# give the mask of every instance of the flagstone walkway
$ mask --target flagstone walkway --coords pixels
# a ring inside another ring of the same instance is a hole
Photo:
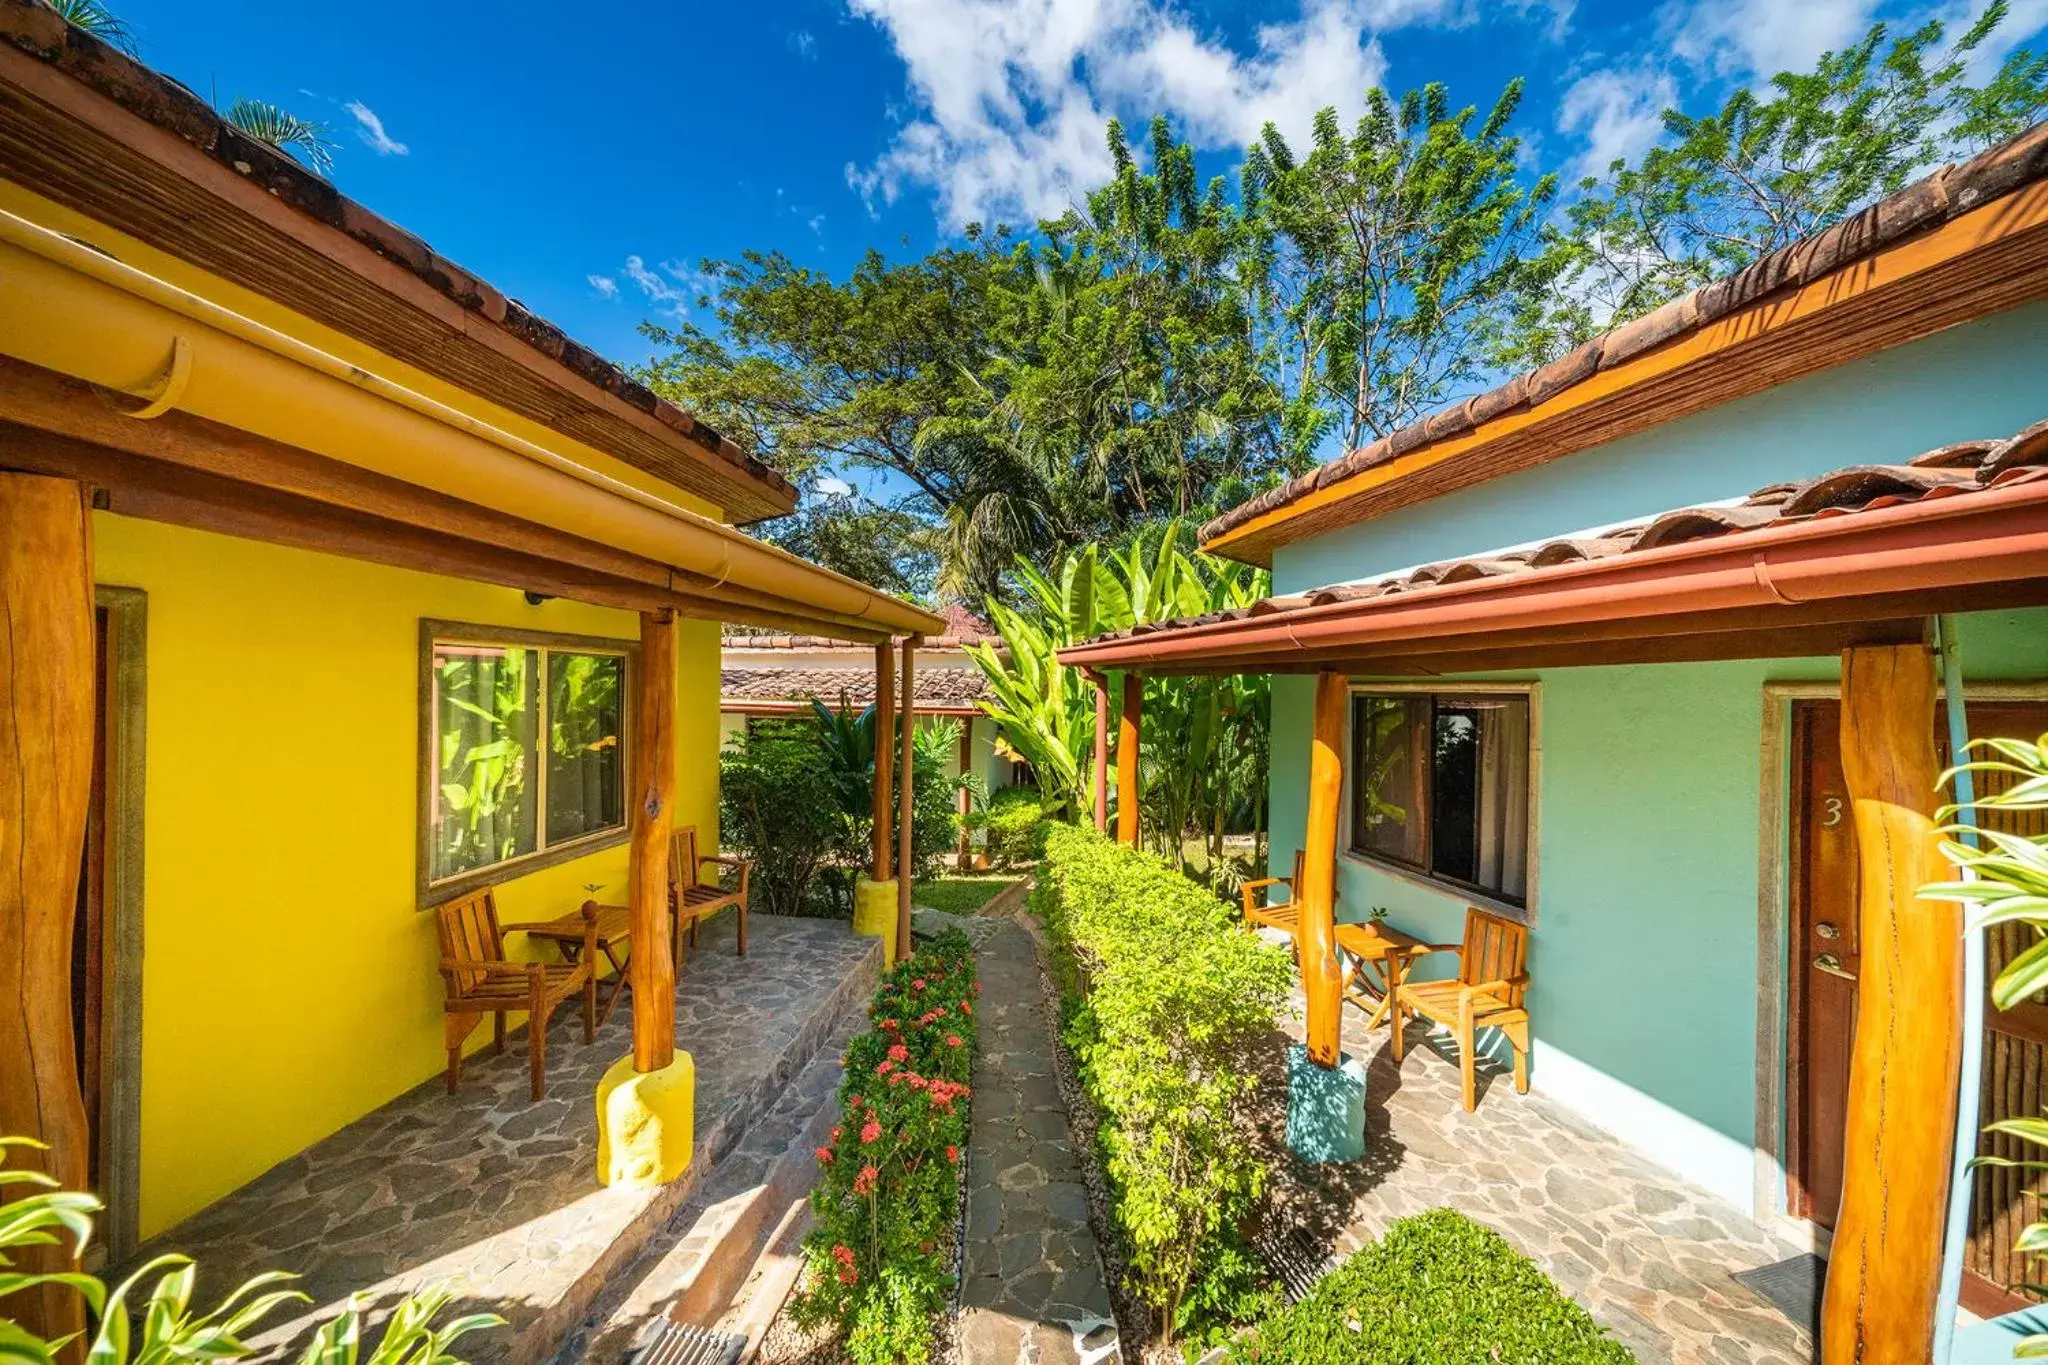
[[[1096,1246],[1088,1224],[1088,1200],[1055,1073],[1053,1024],[1047,1014],[1032,937],[1008,917],[975,922],[980,1018],[969,1156],[967,1229],[959,1349],[965,1365],[1089,1365],[1115,1358],[1116,1334]]]

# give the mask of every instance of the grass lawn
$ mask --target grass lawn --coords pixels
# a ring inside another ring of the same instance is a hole
[[[921,881],[914,888],[913,900],[915,904],[955,914],[968,915],[975,914],[1005,889],[1021,880],[1018,875],[989,873],[965,875],[946,875]]]

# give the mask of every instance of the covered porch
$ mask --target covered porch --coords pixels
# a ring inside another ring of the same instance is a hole
[[[380,1316],[408,1292],[443,1283],[456,1292],[455,1312],[495,1312],[509,1324],[466,1340],[464,1354],[471,1360],[531,1362],[549,1357],[586,1313],[611,1274],[632,1261],[812,1060],[829,1052],[879,983],[883,945],[834,921],[755,916],[746,958],[735,954],[735,918],[730,913],[709,921],[673,992],[676,1046],[695,1058],[695,1135],[691,1166],[681,1179],[654,1186],[600,1186],[595,1093],[607,1070],[632,1048],[631,1010],[621,1009],[585,1044],[573,1003],[558,1010],[550,1029],[549,1094],[531,1103],[521,1038],[502,1055],[478,1054],[466,1067],[462,1089],[451,1095],[438,1078],[424,1082],[142,1245],[108,1276],[115,1279],[157,1255],[176,1251],[198,1261],[201,1299],[209,1299],[264,1271],[288,1270],[311,1300],[275,1317],[251,1344],[282,1353],[360,1291]]]

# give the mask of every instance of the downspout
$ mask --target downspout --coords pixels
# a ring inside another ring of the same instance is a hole
[[[1980,1094],[1987,962],[1984,931],[1965,927],[1961,1063],[1948,1213],[1935,1311],[1933,1360],[1943,1365],[1951,1361],[1972,1195],[1970,1165],[1976,1150]],[[1937,617],[1937,635],[1944,686],[1952,767],[1965,763],[1968,734],[1963,677],[1955,616]],[[1960,769],[1954,779],[1960,840],[1974,849],[1979,846],[1974,805],[1974,774]],[[1963,880],[1976,880],[1972,869],[1962,869]]]

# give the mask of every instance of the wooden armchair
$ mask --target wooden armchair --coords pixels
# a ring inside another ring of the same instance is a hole
[[[1241,885],[1244,917],[1249,928],[1273,927],[1294,935],[1298,930],[1300,918],[1299,891],[1303,876],[1304,854],[1298,850],[1294,856],[1291,876],[1285,877],[1269,877],[1250,880]],[[1275,905],[1270,902],[1270,892],[1262,904],[1258,892],[1274,886],[1286,886],[1289,898],[1286,903]]]
[[[504,951],[504,934],[549,927],[541,924],[500,924],[492,889],[485,888],[437,906],[442,972],[446,986],[444,1033],[448,1059],[447,1088],[454,1094],[460,1085],[463,1045],[485,1013],[493,1016],[496,1052],[502,1054],[505,1046],[507,1013],[521,1010],[528,1014],[531,1098],[538,1102],[545,1094],[545,1045],[548,1020],[558,1004],[580,990],[584,997],[583,1015],[585,1043],[594,1040],[598,996],[593,964],[597,959],[595,907],[584,907],[584,949],[574,964],[508,961]]]
[[[673,831],[670,867],[670,907],[675,918],[677,967],[680,972],[682,956],[682,930],[687,924],[689,947],[697,947],[699,922],[730,906],[737,907],[737,951],[740,956],[746,955],[749,886],[752,862],[732,856],[699,856],[696,827],[690,826]],[[701,882],[697,874],[706,866],[730,867],[738,871],[738,888],[729,891],[714,882]]]
[[[1397,1065],[1404,1055],[1403,1017],[1410,1014],[1448,1026],[1455,1035],[1459,1051],[1464,1109],[1469,1113],[1476,1108],[1475,1034],[1482,1027],[1499,1027],[1513,1046],[1515,1083],[1518,1093],[1528,1093],[1529,1015],[1524,1003],[1528,983],[1528,929],[1524,925],[1476,908],[1468,908],[1462,945],[1428,945],[1410,955],[1415,960],[1434,952],[1453,952],[1459,955],[1459,971],[1454,979],[1422,981],[1402,980],[1395,989],[1393,1051]]]

